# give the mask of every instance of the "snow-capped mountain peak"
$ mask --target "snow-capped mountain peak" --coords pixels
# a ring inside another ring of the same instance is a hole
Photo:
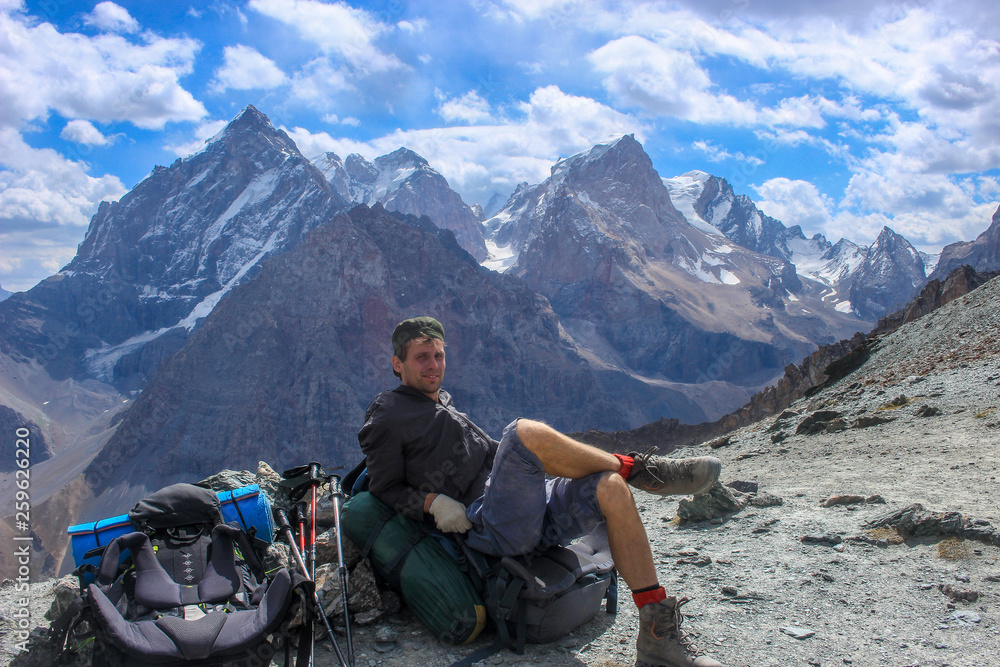
[[[451,230],[462,247],[479,261],[485,260],[488,254],[484,240],[481,219],[448,184],[447,180],[429,165],[428,161],[410,149],[404,147],[370,161],[357,154],[352,154],[342,161],[335,153],[327,153],[314,159],[313,164],[321,170],[333,189],[350,202],[372,206],[379,203],[388,210],[420,216],[425,215],[441,228]]]
[[[663,179],[664,184],[667,188],[674,206],[680,211],[688,223],[709,234],[723,235],[722,233],[708,221],[702,217],[696,209],[696,205],[704,191],[706,183],[713,177],[704,171],[693,170],[676,177]]]

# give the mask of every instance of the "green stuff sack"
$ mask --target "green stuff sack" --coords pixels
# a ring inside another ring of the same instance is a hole
[[[455,560],[434,537],[430,536],[417,521],[398,514],[368,492],[362,492],[352,497],[344,504],[341,522],[344,532],[369,558],[375,571],[394,589],[399,592],[404,602],[420,621],[440,640],[453,644],[465,644],[476,638],[485,626],[487,617],[483,602],[467,574],[462,571]]]

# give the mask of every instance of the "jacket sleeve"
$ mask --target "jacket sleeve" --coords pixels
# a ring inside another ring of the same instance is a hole
[[[427,494],[409,485],[406,481],[402,441],[391,429],[373,419],[369,419],[359,433],[359,441],[367,459],[369,486],[370,492],[397,512],[417,520],[424,520],[423,504]]]

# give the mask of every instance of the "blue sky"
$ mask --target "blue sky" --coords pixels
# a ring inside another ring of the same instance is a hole
[[[987,227],[1000,199],[1000,47],[995,30],[1000,14],[993,1],[856,1],[712,0],[664,2],[604,2],[600,0],[484,0],[344,2],[312,0],[244,0],[231,2],[0,0],[0,285],[9,290],[26,290],[70,261],[100,201],[117,199],[152,170],[196,149],[250,103],[290,134],[308,158],[329,150],[373,158],[405,145],[424,156],[470,204],[509,194],[519,181],[541,182],[555,160],[631,132],[640,140],[663,178],[698,169],[726,178],[767,213],[806,232],[870,244],[886,224],[929,253],[955,240],[971,240]]]

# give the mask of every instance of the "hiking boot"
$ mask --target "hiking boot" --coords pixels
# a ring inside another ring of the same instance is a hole
[[[651,449],[642,454],[630,453],[635,462],[627,481],[630,485],[653,494],[664,495],[696,495],[709,489],[718,479],[721,469],[721,461],[714,457],[699,457],[680,459],[671,459],[653,454],[655,450]]]
[[[637,643],[637,656],[636,667],[725,667],[722,664],[696,650],[684,635],[680,627],[682,619],[680,607],[687,602],[687,598],[678,599],[669,595],[664,601],[644,605],[639,611],[640,622]]]

